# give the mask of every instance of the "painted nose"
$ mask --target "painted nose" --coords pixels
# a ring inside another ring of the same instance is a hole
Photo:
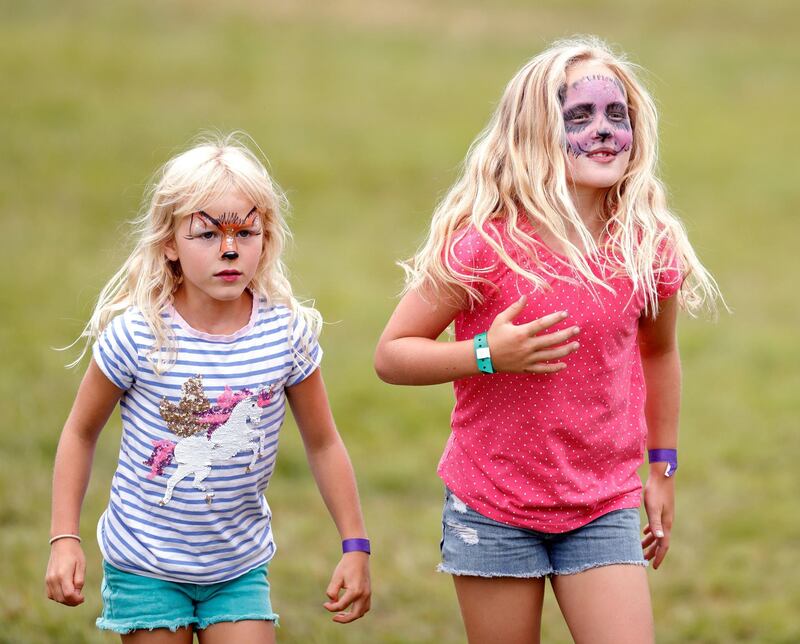
[[[236,260],[239,256],[238,252],[234,250],[228,250],[223,253],[222,256],[223,259],[232,260]]]
[[[605,142],[606,140],[612,136],[612,135],[611,131],[606,128],[600,128],[597,133],[597,137],[602,141],[600,142]]]

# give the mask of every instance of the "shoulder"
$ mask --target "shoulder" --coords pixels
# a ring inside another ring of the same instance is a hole
[[[504,243],[500,226],[493,222],[488,222],[479,227],[472,224],[454,234],[452,241],[449,245],[449,259],[458,262],[454,268],[489,268],[497,264],[499,257],[497,247],[503,247]]]
[[[137,307],[130,306],[110,320],[102,332],[103,335],[113,335],[119,338],[124,337],[131,344],[139,344],[144,340],[143,335],[151,335],[148,324],[144,316]]]
[[[276,334],[285,336],[287,341],[292,337],[304,330],[303,317],[299,312],[282,303],[270,302],[268,298],[261,296],[258,301],[259,308],[257,322],[250,333],[257,334],[267,333],[271,335]]]
[[[679,241],[668,235],[658,243],[653,264],[657,294],[660,299],[665,299],[674,295],[679,291],[686,276],[686,262],[679,250]]]

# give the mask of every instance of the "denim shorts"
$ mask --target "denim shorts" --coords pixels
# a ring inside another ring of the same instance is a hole
[[[637,509],[624,509],[612,511],[579,528],[567,532],[552,534],[507,525],[484,516],[468,507],[450,491],[446,490],[442,521],[442,562],[438,567],[439,571],[457,575],[489,577],[506,577],[535,578],[553,575],[567,575],[606,565],[624,564],[646,566],[641,544],[639,513]]]
[[[232,622],[244,620],[265,620],[277,622],[279,616],[271,609],[267,565],[260,566],[230,581],[206,585],[166,581],[123,571],[103,561],[104,576],[101,587],[103,610],[96,622],[98,628],[124,634],[140,629],[168,628],[173,632],[182,627],[187,626],[202,629],[219,622]]]

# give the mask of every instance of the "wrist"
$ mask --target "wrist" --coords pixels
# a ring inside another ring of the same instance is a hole
[[[371,545],[369,539],[365,538],[347,538],[342,540],[342,553],[345,554],[356,552],[364,553],[368,555],[371,554]]]
[[[652,449],[648,449],[648,458],[651,474],[655,471],[662,473],[667,478],[671,478],[678,468],[678,462],[677,449],[671,448],[656,448]]]
[[[473,348],[475,358],[479,372],[485,374],[492,374],[496,372],[492,360],[488,338],[488,332],[484,332],[475,335],[473,339]]]
[[[79,545],[82,541],[81,537],[76,533],[60,533],[53,536],[49,539],[49,545],[52,546],[56,543],[61,542],[77,542]]]

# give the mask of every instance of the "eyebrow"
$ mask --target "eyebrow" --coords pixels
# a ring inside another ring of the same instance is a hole
[[[244,224],[253,213],[257,211],[257,207],[255,205],[243,218],[239,218],[238,214],[225,212],[221,215],[219,219],[212,216],[203,210],[199,210],[192,214],[197,214],[201,215],[208,220],[215,226],[221,229],[224,224],[229,223],[234,223],[233,218]]]
[[[581,103],[570,107],[565,110],[564,116],[568,118],[572,116],[577,113],[586,112],[591,114],[595,112],[595,107],[594,103]]]

